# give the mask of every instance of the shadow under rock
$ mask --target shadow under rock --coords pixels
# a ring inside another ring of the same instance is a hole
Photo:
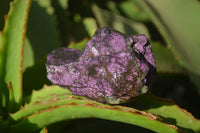
[[[169,98],[173,100],[176,104],[182,108],[186,109],[188,112],[192,113],[195,117],[199,119],[200,117],[200,108],[199,104],[200,100],[200,95],[199,95],[197,90],[187,75],[183,74],[179,74],[161,73],[157,73],[157,75],[155,79],[152,83],[150,91],[151,92],[157,96],[165,98]]]
[[[42,88],[45,84],[48,85],[50,85],[51,84],[49,80],[47,78],[47,74],[45,65],[46,59],[43,59],[37,62],[31,67],[27,68],[23,74],[23,93],[25,97],[30,96],[33,90],[38,90]]]
[[[133,108],[144,111],[151,109],[160,108],[158,107],[167,106],[173,106],[175,104],[172,100],[166,99],[161,98],[153,95],[154,94],[148,93],[141,95],[134,98],[132,102],[127,103],[123,104],[120,105],[125,106]],[[178,124],[176,119],[175,118],[165,117],[158,115],[157,115],[161,120],[161,121],[165,123],[174,125],[178,127],[181,131],[189,133],[195,133],[195,131],[191,129],[183,127],[176,125]]]

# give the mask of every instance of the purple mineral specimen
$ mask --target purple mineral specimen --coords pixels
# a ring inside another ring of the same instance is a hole
[[[71,90],[72,94],[77,95],[84,96],[102,103],[117,104],[123,103],[129,101],[133,97],[137,96],[145,92],[145,86],[149,84],[152,78],[156,72],[156,67],[154,57],[152,52],[151,47],[147,39],[144,35],[136,35],[126,36],[119,32],[105,26],[104,28],[97,30],[95,34],[92,38],[87,44],[83,51],[75,50],[77,49],[62,48],[52,51],[47,57],[46,67],[48,75],[47,76],[50,81],[54,84],[56,84],[68,89]]]

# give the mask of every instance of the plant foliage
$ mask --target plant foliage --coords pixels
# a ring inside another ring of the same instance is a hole
[[[112,121],[143,127],[139,129],[135,128],[136,131],[145,131],[166,132],[200,132],[200,120],[196,118],[186,110],[181,108],[171,100],[167,100],[148,93],[134,98],[131,103],[119,105],[109,105],[100,103],[83,97],[72,95],[70,91],[51,84],[46,78],[45,61],[46,55],[53,49],[64,46],[81,50],[92,36],[97,28],[108,26],[127,34],[145,34],[150,40],[156,60],[158,78],[153,82],[150,91],[151,89],[153,94],[155,89],[160,91],[167,86],[172,83],[171,88],[174,83],[168,78],[163,77],[162,75],[172,76],[176,81],[184,79],[188,81],[188,76],[194,85],[188,82],[189,85],[182,84],[180,85],[190,89],[196,88],[193,93],[197,97],[192,104],[199,103],[199,97],[198,93],[200,72],[199,56],[200,46],[200,42],[198,26],[200,22],[200,3],[196,0],[182,0],[170,1],[148,0],[93,1],[85,0],[81,1],[77,0],[14,0],[9,6],[7,2],[1,2],[0,8],[4,6],[10,8],[6,16],[5,23],[1,22],[1,27],[4,27],[0,33],[0,132],[46,132],[51,130],[60,131],[67,130],[67,126],[75,120],[80,119],[96,118],[107,120],[111,123]],[[194,112],[200,108],[189,108],[182,106],[190,111]],[[176,87],[178,94],[169,98],[178,97],[182,94]],[[6,9],[0,13],[0,18],[6,11]],[[187,99],[192,99],[191,95]]]

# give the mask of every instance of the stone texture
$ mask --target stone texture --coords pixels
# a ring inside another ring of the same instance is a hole
[[[46,67],[48,75],[47,76],[50,81],[54,84],[56,84],[68,89],[71,90],[72,94],[77,95],[84,96],[102,103],[117,104],[123,103],[129,101],[133,97],[137,96],[145,92],[144,86],[149,85],[149,84],[156,72],[156,67],[154,57],[149,43],[147,38],[143,35],[135,35],[127,36],[119,32],[107,27],[98,30],[87,44],[84,50],[80,51],[75,49],[62,48],[52,51],[47,57]]]

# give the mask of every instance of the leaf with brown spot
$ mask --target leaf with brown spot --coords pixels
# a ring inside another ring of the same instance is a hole
[[[31,0],[15,0],[11,5],[6,21],[1,40],[0,65],[0,97],[1,101],[0,102],[0,106],[9,108],[10,110],[8,111],[12,111],[17,109],[20,107],[22,96],[22,75],[23,59],[23,55],[24,41],[26,32],[26,28],[29,10],[31,4]],[[9,82],[11,82],[13,87],[13,93],[13,98],[9,98],[10,93],[7,88],[9,84]],[[12,106],[15,105],[14,107]]]
[[[122,122],[146,128],[156,132],[170,132],[174,133],[181,132],[180,125],[176,125],[176,123],[172,123],[168,122],[158,113],[153,113],[144,110],[142,111],[135,108],[126,107],[117,105],[113,106],[96,102],[83,97],[72,95],[69,90],[61,88],[57,86],[52,86],[50,87],[46,86],[41,90],[33,92],[32,98],[30,103],[25,105],[25,107],[21,109],[17,112],[11,115],[9,120],[12,124],[11,131],[16,131],[25,132],[36,131],[44,127],[59,121],[75,119],[80,118],[97,118],[115,121]],[[165,104],[162,104],[162,99],[152,99],[155,101],[149,100],[153,104],[157,104],[161,102],[160,107],[165,106]],[[176,111],[176,113],[181,113],[182,111],[176,108],[171,108],[172,111]],[[182,118],[183,121],[187,121],[192,116],[187,116],[189,117]],[[145,101],[145,95],[140,97],[140,101]],[[178,120],[181,119],[177,117]],[[165,112],[165,110],[162,111]],[[198,124],[198,122],[195,123]]]

